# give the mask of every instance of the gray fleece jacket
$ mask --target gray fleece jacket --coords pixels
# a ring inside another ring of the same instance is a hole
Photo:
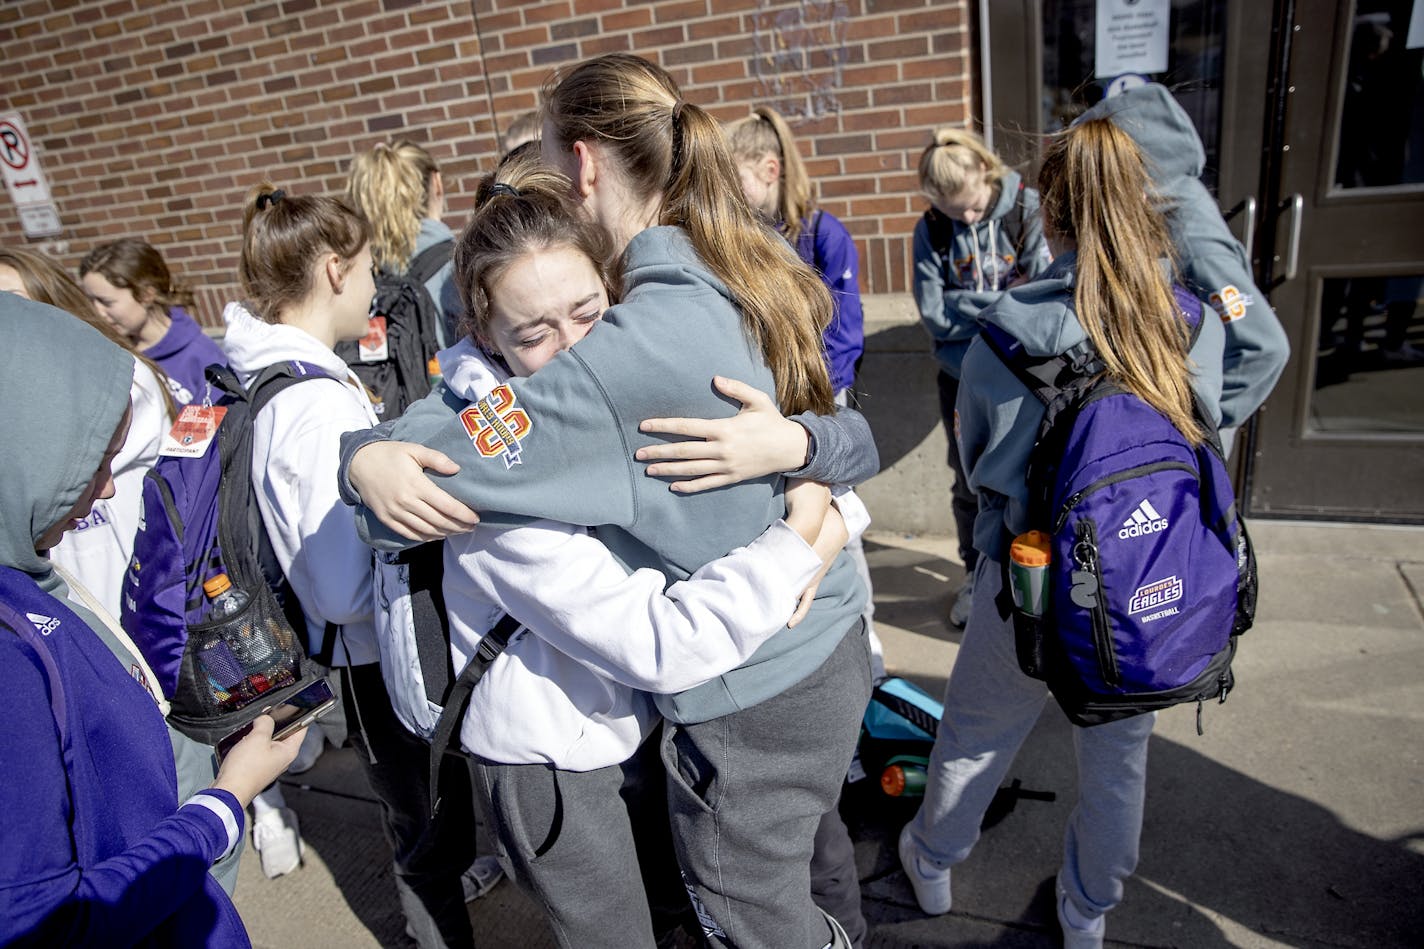
[[[1043,236],[1038,193],[1031,188],[1021,188],[1022,180],[1018,172],[1008,171],[1000,182],[997,198],[983,220],[971,225],[952,220],[952,239],[947,247],[938,247],[930,225],[930,212],[918,221],[913,232],[914,291],[923,326],[932,339],[934,353],[942,369],[958,379],[963,355],[978,332],[979,312],[997,300],[1008,284],[1022,277],[1034,278],[1046,268],[1050,259]],[[1022,234],[1011,235],[1006,224],[1016,204],[1022,202]]]
[[[513,379],[473,406],[442,387],[382,429],[391,437],[438,448],[462,466],[459,474],[438,479],[447,491],[493,520],[516,514],[599,528],[598,537],[630,569],[653,566],[673,580],[681,580],[706,563],[752,540],[784,513],[781,477],[771,476],[688,497],[670,493],[664,480],[648,477],[632,456],[638,447],[662,440],[637,431],[640,420],[653,417],[726,417],[738,410],[710,386],[713,375],[736,378],[774,395],[774,380],[756,346],[745,336],[739,311],[726,287],[704,268],[681,229],[657,226],[637,234],[625,252],[624,297],[582,341],[528,378]],[[811,614],[796,628],[773,635],[743,666],[692,690],[657,698],[662,714],[681,722],[709,720],[771,698],[811,673],[826,659],[859,614],[868,593],[843,553],[822,581]],[[388,550],[407,545],[359,505],[355,511],[363,540]],[[847,483],[868,476],[863,465],[857,470],[821,473]]]
[[[1148,172],[1167,205],[1165,209],[1185,285],[1219,314],[1226,328],[1220,422],[1223,429],[1235,428],[1247,420],[1267,398],[1289,359],[1289,342],[1264,293],[1254,283],[1244,249],[1225,224],[1215,199],[1200,181],[1206,154],[1191,119],[1164,86],[1152,82],[1101,101],[1076,121],[1105,117],[1133,138],[1148,160]]]
[[[965,355],[956,410],[964,468],[980,505],[974,528],[974,547],[994,562],[1003,562],[1005,527],[1013,536],[1040,525],[1028,524],[1028,489],[1024,473],[1045,412],[1042,404],[981,338],[976,338]],[[1019,340],[1030,356],[1047,356],[1086,350],[1086,337],[1072,305],[1077,253],[1067,252],[1055,259],[1041,279],[1009,290],[980,316],[986,322],[999,326]],[[1204,318],[1198,339],[1189,354],[1193,365],[1192,385],[1207,411],[1218,421],[1224,331],[1220,322]]]

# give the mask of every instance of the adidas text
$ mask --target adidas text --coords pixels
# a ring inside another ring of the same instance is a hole
[[[1124,523],[1118,534],[1119,539],[1128,539],[1144,536],[1165,530],[1169,525],[1169,521],[1158,513],[1148,500],[1144,499],[1138,505],[1131,515]]]

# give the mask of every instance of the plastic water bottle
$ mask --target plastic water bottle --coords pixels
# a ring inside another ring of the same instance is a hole
[[[243,623],[244,628],[228,634],[228,639],[249,677],[255,673],[265,671],[273,659],[274,645],[257,627]],[[232,586],[230,579],[225,573],[220,573],[204,582],[203,588],[212,605],[209,621],[216,620],[236,614],[247,606],[249,599],[247,594]]]
[[[241,591],[233,587],[229,578],[225,573],[219,573],[203,583],[203,590],[212,603],[210,618],[217,619],[237,613],[247,605],[248,597]]]

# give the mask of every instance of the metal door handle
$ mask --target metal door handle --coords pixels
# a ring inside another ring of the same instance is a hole
[[[1280,282],[1290,281],[1296,277],[1298,269],[1302,219],[1303,215],[1303,197],[1299,192],[1289,196],[1279,210],[1290,212],[1290,221],[1285,270]]]
[[[1258,204],[1255,196],[1248,196],[1227,212],[1223,214],[1224,219],[1229,222],[1239,214],[1244,212],[1245,216],[1244,238],[1242,240],[1246,258],[1249,266],[1252,258]]]

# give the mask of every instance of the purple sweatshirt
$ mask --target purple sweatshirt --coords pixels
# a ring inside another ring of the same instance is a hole
[[[156,362],[168,377],[169,385],[175,400],[181,406],[193,401],[205,391],[205,367],[214,363],[227,364],[227,357],[215,341],[206,335],[189,314],[181,307],[174,306],[169,311],[171,326],[160,340],[143,353]]]
[[[240,837],[243,815],[235,798],[223,791],[204,791],[183,807],[178,807],[173,755],[164,721],[148,692],[131,677],[100,638],[66,603],[44,592],[28,573],[9,567],[0,571],[0,636],[0,691],[7,699],[6,725],[0,732],[0,764],[10,777],[0,783],[0,942],[6,946],[99,945],[225,949],[250,946],[242,921],[226,894],[206,870],[230,846],[233,821]]]
[[[822,335],[833,389],[838,392],[851,386],[864,348],[863,314],[859,288],[859,262],[854,240],[840,220],[826,212],[817,209],[803,224],[796,246],[798,255],[820,275],[830,291],[834,305],[833,317]]]

